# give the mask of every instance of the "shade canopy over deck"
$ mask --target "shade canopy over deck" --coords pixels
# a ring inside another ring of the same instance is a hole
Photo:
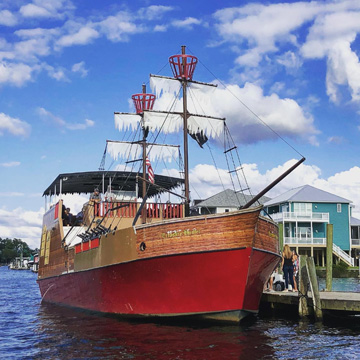
[[[106,192],[111,185],[111,191],[118,191],[135,192],[137,187],[137,176],[142,175],[134,172],[118,171],[94,171],[90,172],[80,172],[59,174],[56,178],[47,188],[42,195],[47,196],[64,194],[85,193],[92,193],[96,187],[101,192]],[[155,184],[159,186],[149,186],[147,183],[147,193],[149,197],[166,192],[166,190],[172,190],[184,183],[183,179],[155,174]],[[141,178],[138,181],[138,193],[139,197],[142,197],[142,191]]]

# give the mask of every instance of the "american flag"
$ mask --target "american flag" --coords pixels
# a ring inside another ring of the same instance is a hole
[[[148,158],[147,156],[146,158],[146,164],[148,172],[148,177],[150,182],[152,183],[156,182],[154,180],[154,173],[149,159]]]

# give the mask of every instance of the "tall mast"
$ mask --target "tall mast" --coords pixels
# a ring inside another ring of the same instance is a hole
[[[190,192],[189,187],[189,175],[188,152],[188,130],[187,132],[188,127],[187,116],[188,118],[187,109],[187,79],[184,75],[181,80],[182,84],[183,94],[183,132],[184,154],[184,163],[185,197],[185,216],[189,215]],[[183,75],[186,71],[186,63],[185,50],[186,46],[182,46],[182,61]]]
[[[147,155],[146,148],[146,130],[144,125],[142,129],[143,130],[142,151],[142,160],[143,179],[145,179],[146,179],[146,159]],[[145,197],[146,193],[146,182],[143,180],[142,183],[142,194],[143,198]],[[142,224],[146,223],[146,208],[144,208],[142,212]],[[146,95],[146,86],[144,83],[142,86],[142,93]],[[142,101],[142,107],[144,110],[145,106],[145,96],[143,96]]]
[[[188,147],[188,122],[187,99],[187,89],[188,81],[192,81],[192,77],[198,60],[195,56],[190,55],[186,55],[185,50],[187,46],[182,46],[182,55],[174,55],[169,58],[170,65],[173,72],[175,78],[181,82],[183,90],[183,125],[184,165],[185,198],[185,216],[189,215],[190,194],[189,179]]]
[[[142,94],[134,94],[132,97],[136,109],[136,113],[143,117],[143,110],[152,110],[154,103],[155,99],[155,95],[146,93],[146,86],[144,83],[142,86]],[[147,155],[146,146],[147,131],[143,122],[142,126],[143,134],[143,138],[141,142],[142,144],[142,162],[143,164],[142,169],[143,175],[143,179],[146,179],[146,159]],[[142,196],[144,200],[146,193],[146,182],[142,180]],[[146,208],[144,208],[142,215],[142,223],[146,223]]]

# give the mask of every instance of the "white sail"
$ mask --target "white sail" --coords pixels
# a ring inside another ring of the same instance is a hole
[[[141,120],[141,116],[137,114],[121,113],[115,113],[114,115],[115,127],[120,131],[125,131],[129,129],[133,130],[131,131],[136,131],[138,125]]]
[[[151,86],[157,97],[156,104],[157,111],[144,111],[143,118],[139,115],[135,114],[121,113],[115,113],[115,125],[120,131],[129,129],[136,130],[140,122],[143,121],[143,125],[152,132],[160,131],[166,134],[171,133],[175,133],[181,131],[183,123],[182,115],[178,114],[182,112],[182,99],[177,98],[174,104],[169,104],[169,96],[179,95],[181,87],[181,82],[175,79],[150,76],[150,82]],[[211,96],[216,88],[213,86],[208,86],[198,83],[189,83],[188,109],[190,114],[194,114],[188,117],[188,133],[195,134],[202,131],[207,137],[217,138],[222,134],[224,127],[224,119],[216,118],[218,115],[211,105]],[[178,113],[173,113],[169,112],[169,106],[171,106],[171,110]]]
[[[183,124],[183,120],[181,114],[174,114],[162,112],[145,111],[144,114],[144,125],[154,132],[156,131],[160,131],[166,134],[170,133],[179,132]]]
[[[224,128],[224,120],[215,119],[207,117],[202,117],[193,115],[188,118],[188,130],[190,134],[195,134],[201,131],[208,137],[216,138],[220,136],[223,132]]]
[[[112,141],[107,141],[107,151],[114,160],[118,160],[119,158],[129,160],[136,160],[142,158],[142,145],[128,142]],[[147,144],[147,155],[152,162],[160,159],[166,162],[170,162],[178,158],[179,147],[174,145],[169,145]]]

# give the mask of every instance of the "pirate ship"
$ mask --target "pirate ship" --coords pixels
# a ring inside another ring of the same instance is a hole
[[[151,75],[154,88],[160,86],[173,92],[173,85],[163,85],[169,81],[182,91],[182,111],[153,111],[155,95],[146,93],[145,87],[142,93],[133,95],[136,113],[115,113],[115,124],[121,130],[128,126],[140,127],[143,136],[139,141],[130,143],[107,141],[107,150],[115,158],[128,155],[128,163],[136,164],[140,156],[142,171],[104,171],[60,174],[44,192],[44,196],[56,199],[44,216],[42,232],[38,281],[43,301],[100,312],[133,316],[159,317],[196,316],[229,321],[239,321],[247,314],[257,312],[264,283],[279,262],[278,233],[277,225],[269,218],[261,214],[262,207],[253,204],[280,179],[276,181],[236,211],[218,214],[196,215],[190,214],[190,199],[188,137],[192,137],[202,146],[209,137],[218,136],[225,124],[225,119],[192,113],[188,110],[187,89],[213,85],[193,81],[193,75],[198,58],[186,54],[183,46],[182,53],[169,58],[174,77],[170,78]],[[180,128],[183,136],[184,177],[172,177],[154,174],[149,162],[159,157],[174,158],[180,147],[171,145],[166,146],[165,155],[160,155],[165,147],[147,141],[148,133],[157,130],[168,132],[176,131]],[[93,199],[84,204],[81,221],[65,227],[64,222],[62,194],[75,193],[90,193],[98,186],[109,195],[100,200]],[[176,189],[180,187],[184,188],[177,202],[149,201],[163,193],[177,194]]]

